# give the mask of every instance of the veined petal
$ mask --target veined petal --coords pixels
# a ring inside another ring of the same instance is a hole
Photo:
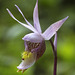
[[[9,9],[6,9],[11,17],[19,23],[25,27],[36,33],[38,33],[34,27],[27,25],[23,23],[16,19],[10,11]]]
[[[42,32],[41,29],[38,16],[38,0],[37,1],[34,9],[33,16],[34,26],[36,30],[40,33]]]
[[[32,56],[24,60],[22,60],[21,64],[17,67],[18,69],[23,71],[23,70],[27,69],[33,65],[36,61],[36,53],[34,53],[31,55]]]
[[[21,14],[28,25],[32,26],[27,20],[22,12],[19,7],[15,4],[15,6]]]
[[[57,31],[55,34],[54,43],[54,47],[56,51],[57,49]]]
[[[67,17],[59,21],[58,21],[50,26],[51,27],[48,27],[42,35],[45,40],[47,40],[51,39],[51,38],[56,32],[56,31],[60,30],[59,29],[62,25],[68,18],[70,16],[67,16]]]

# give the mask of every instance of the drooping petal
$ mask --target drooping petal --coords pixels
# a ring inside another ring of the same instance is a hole
[[[15,6],[21,14],[28,25],[32,26],[27,20],[22,12],[19,7],[15,4]]]
[[[55,49],[53,50],[57,50],[57,31],[55,34],[54,43],[54,47]]]
[[[41,29],[38,16],[38,0],[37,1],[34,9],[33,16],[34,26],[39,33],[43,32],[41,30]]]
[[[18,69],[23,71],[23,70],[27,69],[33,65],[36,61],[36,54],[34,53],[31,55],[32,56],[24,60],[22,60],[21,64],[17,67]]]
[[[23,23],[16,19],[10,11],[9,9],[6,9],[11,17],[19,23],[25,27],[36,33],[38,33],[34,27],[27,25]]]
[[[59,29],[62,25],[68,18],[68,15],[67,17],[59,21],[58,21],[50,26],[51,27],[48,27],[42,35],[45,40],[47,40],[51,39],[51,38],[56,32],[56,31],[60,30]]]

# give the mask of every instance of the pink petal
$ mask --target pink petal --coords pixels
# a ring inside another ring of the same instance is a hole
[[[34,27],[27,25],[23,23],[16,19],[10,11],[9,9],[6,9],[11,17],[19,23],[25,27],[36,33],[38,33]]]
[[[56,51],[57,49],[57,31],[55,34],[54,43],[54,47]]]
[[[38,16],[38,0],[37,1],[34,9],[33,16],[34,26],[36,30],[40,33],[41,33],[41,29]]]
[[[27,20],[24,15],[20,9],[16,4],[15,6],[21,14],[28,25],[32,26]]]
[[[56,31],[60,30],[59,29],[62,25],[68,18],[68,15],[67,17],[55,23],[48,27],[42,35],[45,40],[47,40],[51,39],[51,38],[56,32]]]

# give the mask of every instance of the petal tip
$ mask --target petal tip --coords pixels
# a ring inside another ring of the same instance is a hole
[[[19,7],[15,4],[14,6],[17,8]]]
[[[24,40],[24,37],[21,39]]]
[[[16,3],[15,6],[17,6]]]
[[[64,17],[64,21],[66,21],[69,17],[68,15],[65,19]]]
[[[70,17],[68,16],[65,18],[68,19]]]
[[[67,17],[69,17],[68,15]]]
[[[10,9],[6,8],[7,11],[10,11],[8,10]]]

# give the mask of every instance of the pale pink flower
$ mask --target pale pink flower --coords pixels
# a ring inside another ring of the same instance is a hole
[[[27,20],[20,9],[17,5],[15,5],[19,12],[20,12],[27,24],[25,24],[16,19],[10,11],[11,10],[7,9],[8,12],[11,17],[19,23],[30,30],[34,32],[31,33],[26,35],[22,38],[24,41],[25,46],[25,50],[22,55],[22,60],[21,64],[16,68],[20,69],[17,71],[22,71],[23,72],[34,64],[36,61],[38,59],[42,56],[45,51],[46,47],[45,44],[45,40],[50,40],[53,36],[59,29],[66,20],[67,20],[68,16],[65,18],[61,20],[56,22],[51,25],[42,33],[42,32],[39,21],[38,14],[38,0],[37,0],[34,10],[33,14],[33,18],[34,26],[31,25]]]

